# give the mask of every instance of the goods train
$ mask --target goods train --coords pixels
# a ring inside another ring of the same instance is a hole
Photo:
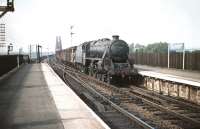
[[[119,39],[119,36],[115,35],[114,35],[112,40],[106,38],[93,41],[85,42],[77,46],[72,47],[59,51],[56,52],[56,59],[60,61],[69,64],[67,65],[72,65],[81,71],[85,73],[95,77],[100,80],[110,83],[120,79],[125,80],[129,80],[138,74],[136,69],[134,69],[134,65],[133,60],[128,59],[129,52],[129,48],[128,44],[124,41]]]

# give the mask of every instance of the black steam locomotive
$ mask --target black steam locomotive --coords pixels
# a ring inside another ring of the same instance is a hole
[[[73,47],[73,51],[72,56],[68,57],[72,57],[66,61],[70,62],[75,65],[75,67],[86,73],[99,79],[100,80],[110,83],[116,80],[123,79],[121,80],[130,79],[135,76],[138,72],[134,69],[133,62],[134,61],[129,60],[128,56],[129,54],[129,48],[128,44],[124,41],[119,39],[119,36],[115,35],[114,35],[112,40],[106,38],[93,41],[85,42],[84,43],[79,45],[80,46]],[[68,48],[62,51],[69,54],[72,49],[72,48]],[[61,54],[59,55],[63,55],[65,54]],[[57,58],[59,57],[58,55]],[[65,59],[67,58],[62,58]]]

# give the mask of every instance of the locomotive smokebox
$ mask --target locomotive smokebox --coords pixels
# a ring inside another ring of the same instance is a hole
[[[114,35],[112,36],[113,40],[119,40],[119,35]]]

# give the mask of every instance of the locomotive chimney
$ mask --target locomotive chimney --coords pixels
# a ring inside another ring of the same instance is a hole
[[[112,36],[113,40],[119,40],[119,36],[118,35],[114,35]]]

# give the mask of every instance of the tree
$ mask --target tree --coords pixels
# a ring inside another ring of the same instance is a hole
[[[139,52],[143,52],[145,48],[145,46],[137,43],[135,46],[135,51]]]
[[[149,44],[146,46],[136,43],[134,47],[134,43],[131,44],[129,48],[129,52],[132,53],[136,51],[138,52],[153,53],[167,53],[168,51],[168,43],[164,42],[154,42],[156,43]]]
[[[168,49],[168,43],[164,42],[157,42],[159,43],[148,44],[145,48],[145,52],[150,53],[167,53]]]
[[[134,49],[135,49],[134,47],[134,43],[133,43],[129,45],[129,53],[134,53]]]

